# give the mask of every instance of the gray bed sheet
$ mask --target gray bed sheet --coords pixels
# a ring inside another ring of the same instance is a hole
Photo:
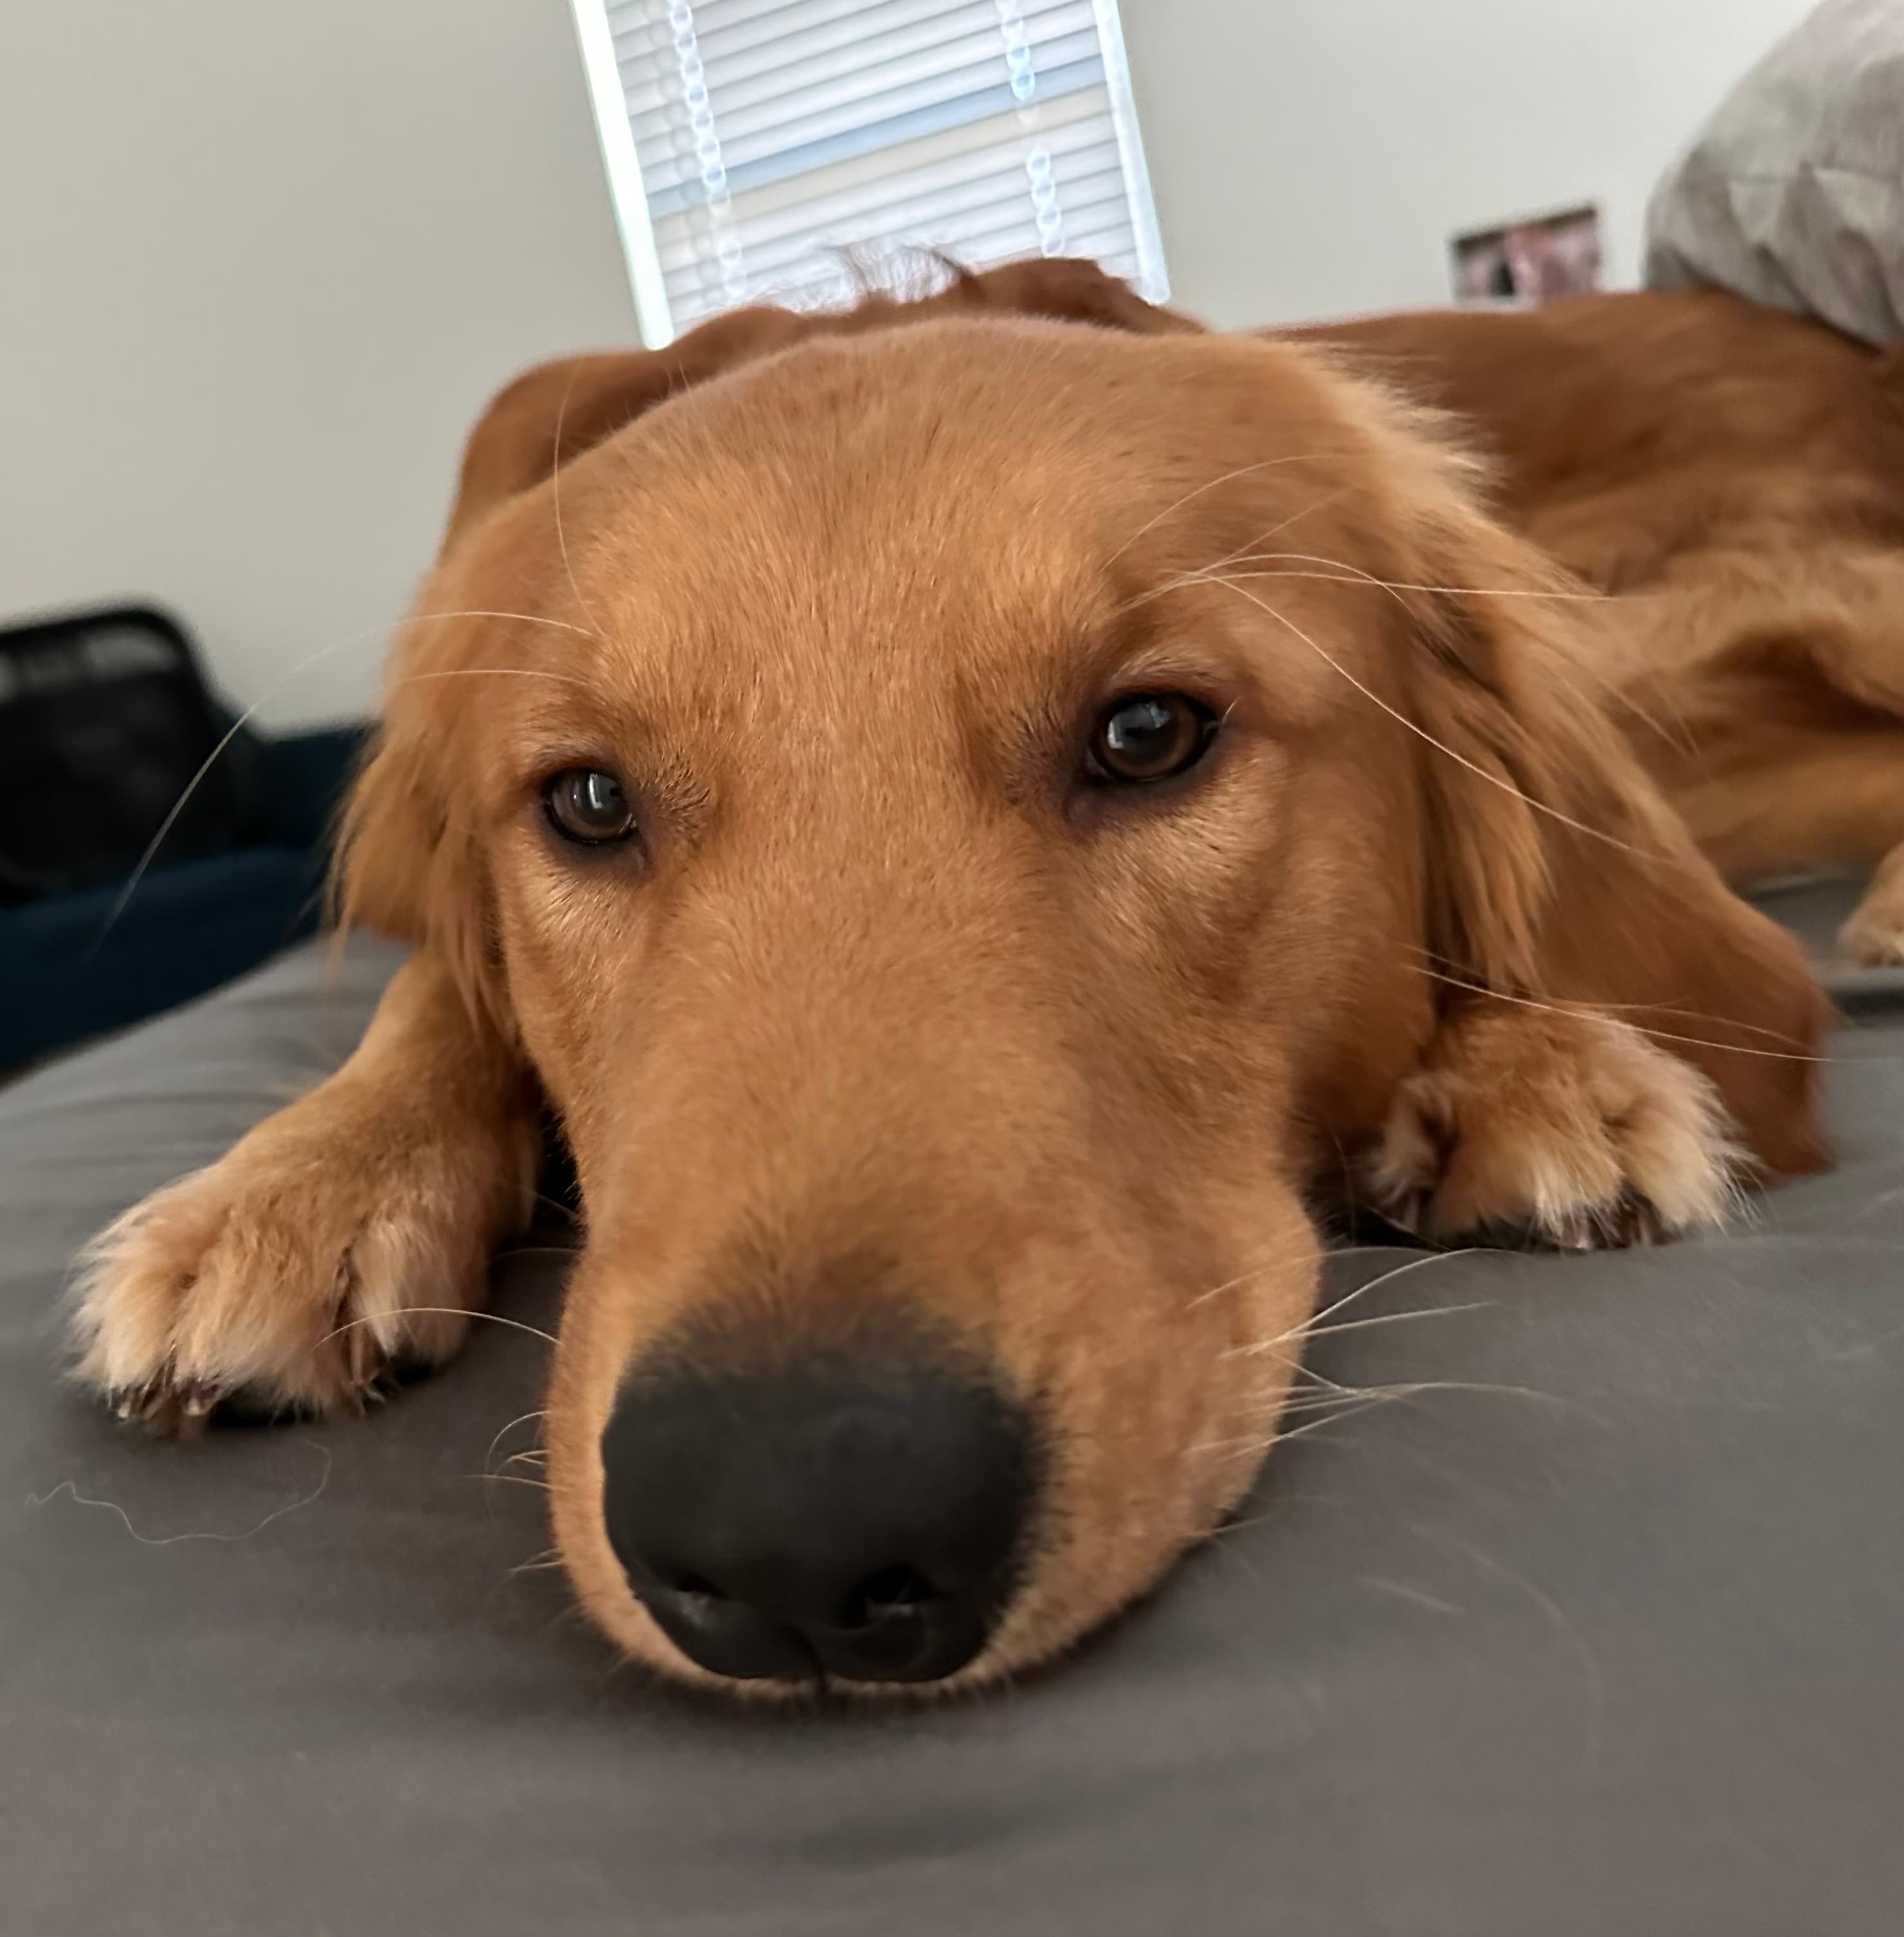
[[[74,1246],[144,1190],[202,1161],[350,1046],[395,957],[362,948],[329,993],[314,952],[0,1093],[0,1919],[8,1932],[914,1932],[1869,1933],[1904,1924],[1904,1413],[1899,1378],[1904,1229],[1904,980],[1839,972],[1852,1011],[1829,1072],[1841,1167],[1770,1195],[1748,1226],[1658,1252],[1561,1258],[1360,1250],[1331,1261],[1333,1295],[1412,1264],[1358,1301],[1354,1315],[1423,1314],[1326,1338],[1314,1363],[1344,1384],[1406,1388],[1279,1451],[1240,1519],[1146,1604],[1061,1667],[1009,1693],[920,1710],[764,1715],[672,1693],[622,1666],[575,1616],[551,1571],[538,1493],[503,1456],[531,1441],[544,1348],[531,1336],[484,1326],[456,1366],[359,1421],[214,1432],[196,1444],[155,1443],[115,1427],[56,1378],[59,1284]],[[494,1309],[546,1326],[558,1312],[564,1256],[536,1248],[499,1264]]]

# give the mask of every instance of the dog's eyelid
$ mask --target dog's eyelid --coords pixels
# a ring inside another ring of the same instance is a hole
[[[1206,670],[1175,664],[1155,667],[1148,666],[1120,673],[1094,700],[1093,719],[1117,706],[1145,697],[1163,696],[1178,697],[1220,717],[1235,708],[1237,696],[1232,683],[1212,677]]]
[[[1148,691],[1180,692],[1220,710],[1233,698],[1243,678],[1243,665],[1221,632],[1207,637],[1198,629],[1157,625],[1154,613],[1135,638],[1127,631],[1118,648],[1105,652],[1099,659],[1092,696],[1099,705],[1111,704],[1126,695]]]
[[[596,768],[614,772],[626,779],[628,763],[611,746],[592,740],[553,737],[544,740],[539,735],[512,752],[514,763],[526,789],[539,788],[560,772],[577,768]]]
[[[544,798],[550,787],[564,774],[580,771],[601,772],[612,778],[645,819],[648,813],[649,778],[638,765],[605,747],[554,744],[517,761],[510,792],[515,803],[534,805]]]

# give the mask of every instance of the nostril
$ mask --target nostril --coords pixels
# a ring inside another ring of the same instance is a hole
[[[679,1574],[659,1584],[659,1591],[672,1604],[678,1617],[691,1627],[704,1629],[730,1620],[736,1610],[732,1600],[704,1576],[690,1572]]]
[[[604,1529],[635,1593],[675,1644],[701,1667],[729,1677],[897,1681],[940,1679],[957,1672],[983,1648],[1010,1590],[1018,1542],[1037,1476],[1026,1419],[960,1360],[944,1363],[905,1340],[893,1353],[825,1355],[771,1370],[699,1366],[670,1355],[631,1377],[619,1395],[602,1435]]]
[[[922,1617],[939,1598],[937,1590],[914,1567],[900,1564],[880,1569],[863,1578],[847,1595],[842,1607],[838,1625],[844,1630],[863,1629],[894,1620]]]

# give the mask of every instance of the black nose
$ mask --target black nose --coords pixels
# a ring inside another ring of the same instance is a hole
[[[839,1351],[762,1372],[706,1369],[680,1353],[626,1382],[602,1437],[606,1530],[634,1590],[672,1641],[702,1668],[729,1678],[813,1679],[823,1673],[862,1681],[925,1681],[949,1675],[979,1653],[1009,1591],[1011,1563],[1033,1487],[1030,1438],[1017,1411],[966,1369],[942,1365],[910,1343],[898,1350]]]

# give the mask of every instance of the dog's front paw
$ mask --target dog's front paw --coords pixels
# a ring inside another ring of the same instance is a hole
[[[229,1399],[265,1410],[320,1413],[360,1407],[395,1369],[441,1362],[458,1347],[485,1284],[489,1253],[497,1237],[520,1212],[529,1155],[504,1138],[405,1132],[321,1090],[259,1126],[220,1163],[163,1189],[136,1206],[95,1241],[80,1262],[74,1316],[81,1379],[102,1393],[120,1417],[188,1429]]]
[[[1375,1209],[1399,1228],[1439,1242],[1463,1238],[1571,1250],[1623,1247],[1721,1223],[1736,1198],[1741,1161],[1716,1092],[1705,1077],[1627,1024],[1599,1014],[1504,1006],[1473,1010],[1444,1028],[1420,1069],[1399,1087],[1366,1176]]]

